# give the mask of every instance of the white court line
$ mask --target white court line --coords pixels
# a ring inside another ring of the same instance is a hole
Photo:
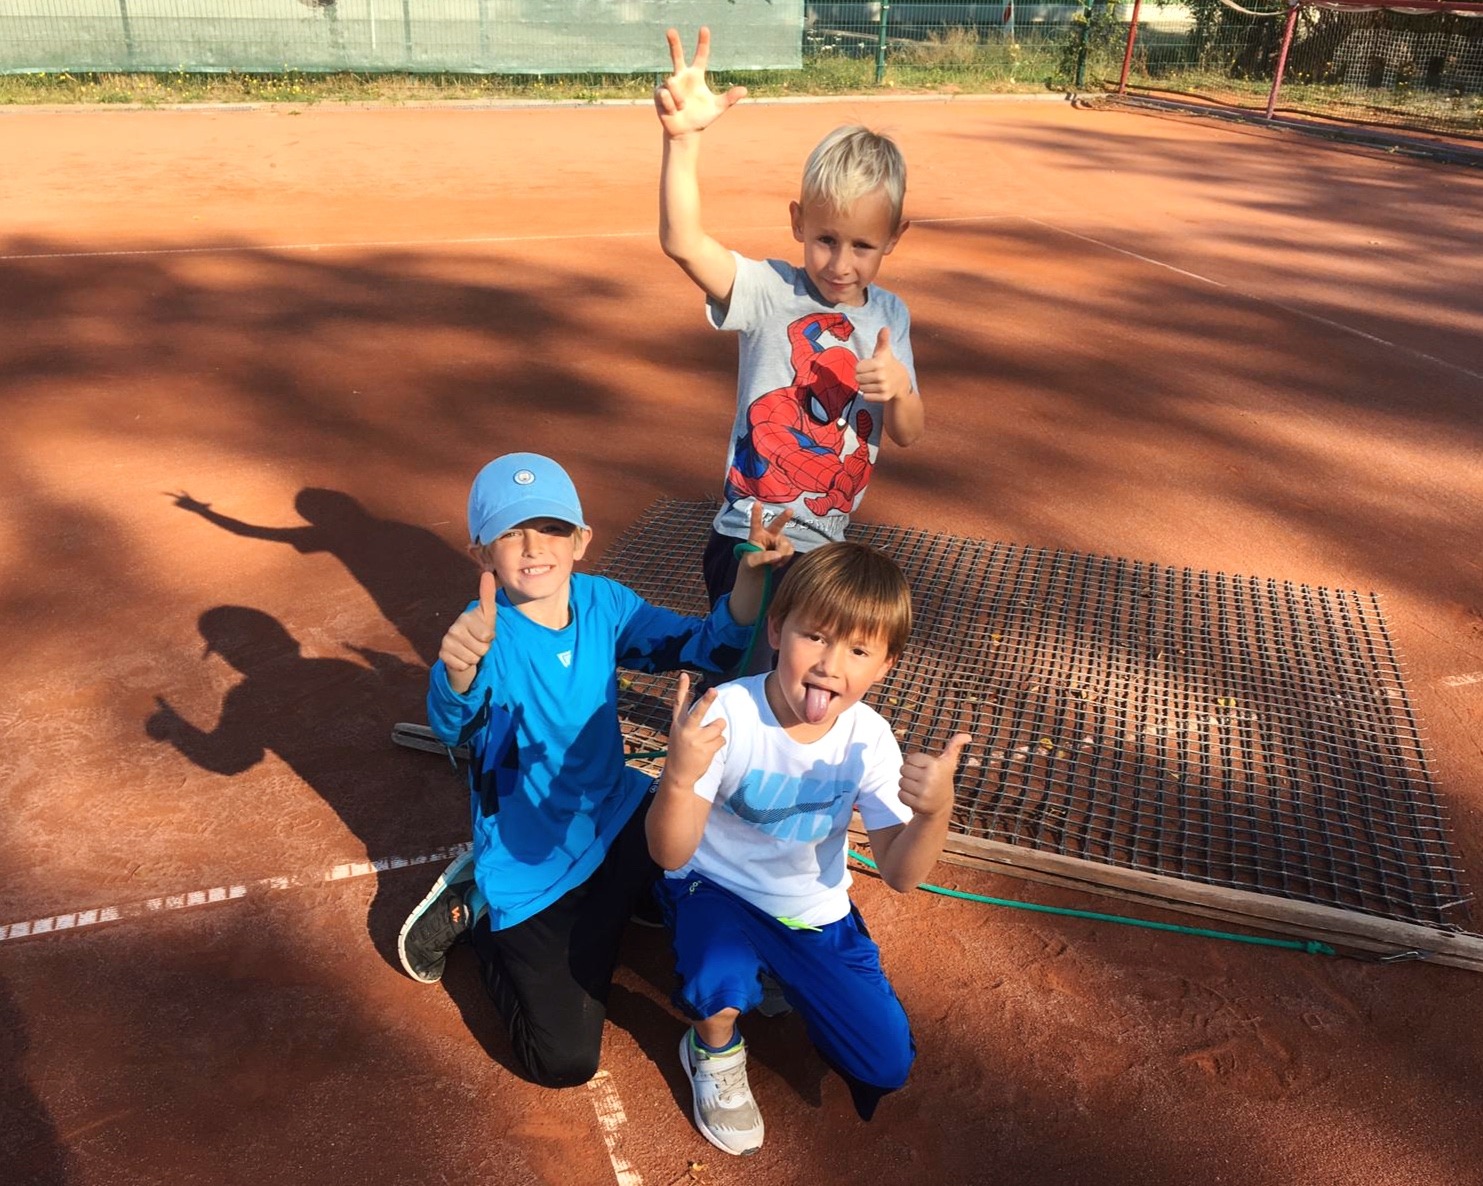
[[[623,1155],[621,1128],[627,1122],[623,1106],[607,1070],[600,1070],[588,1083],[595,1112],[617,1183],[621,1186],[643,1186],[643,1179]]]
[[[1225,283],[1179,268],[1173,265],[1106,242],[1096,238],[1070,230],[1031,216],[1021,216],[1026,221],[1056,232],[1131,258],[1150,265],[1168,270],[1197,281],[1221,288],[1229,288]]]
[[[1022,216],[1027,221],[1056,232],[1157,267],[1166,269],[1199,282],[1226,289],[1247,300],[1272,307],[1293,315],[1360,338],[1479,380],[1483,380],[1483,372],[1474,371],[1460,365],[1380,337],[1354,327],[1260,295],[1233,288],[1225,283],[1140,254],[1093,237],[1069,230],[1031,216]]]
[[[200,889],[160,897],[0,925],[0,942],[85,928],[94,925],[247,898],[267,893],[352,879],[399,868],[449,861],[467,851],[471,845],[461,844],[416,856],[341,863],[317,874],[276,876],[238,884]],[[622,1149],[622,1128],[626,1121],[625,1110],[607,1071],[600,1070],[589,1083],[597,1119],[618,1186],[644,1186],[643,1178],[626,1159]]]
[[[1483,671],[1460,674],[1444,678],[1438,681],[1441,686],[1450,687],[1460,687],[1483,683]]]
[[[89,927],[98,924],[148,916],[163,912],[186,909],[291,889],[356,878],[393,869],[451,860],[470,849],[467,843],[412,857],[397,857],[342,863],[318,874],[274,876],[244,883],[200,889],[129,903],[112,905],[0,925],[0,942]]]

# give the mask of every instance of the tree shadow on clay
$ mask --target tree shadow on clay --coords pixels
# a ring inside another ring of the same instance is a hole
[[[250,607],[223,605],[206,610],[197,621],[208,654],[215,653],[244,677],[225,696],[216,726],[208,731],[186,720],[163,696],[144,726],[149,738],[170,744],[200,768],[225,776],[240,775],[274,753],[331,806],[373,859],[401,854],[410,835],[427,829],[409,827],[409,817],[430,804],[414,794],[425,783],[406,779],[401,763],[388,762],[380,773],[366,763],[366,753],[389,750],[388,736],[396,704],[405,699],[400,684],[423,684],[421,669],[384,654],[360,649],[370,665],[337,658],[306,658],[298,641],[273,616]],[[378,952],[397,968],[396,937],[408,902],[404,893],[389,894],[380,879],[367,926]],[[461,794],[442,795],[442,814],[454,819],[464,810]]]

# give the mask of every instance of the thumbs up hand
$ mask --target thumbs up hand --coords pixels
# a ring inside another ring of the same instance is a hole
[[[886,403],[909,396],[912,390],[911,377],[905,366],[892,352],[889,328],[881,328],[872,355],[858,363],[856,369],[856,385],[863,399],[875,403]]]
[[[496,628],[496,596],[499,582],[492,571],[481,572],[478,602],[463,612],[444,635],[438,657],[443,661],[451,688],[459,695],[465,693],[474,681],[480,661],[492,646]]]
[[[939,816],[951,811],[954,799],[954,779],[962,751],[973,739],[968,733],[958,733],[953,736],[938,755],[914,751],[904,757],[900,782],[900,800],[918,816]]]

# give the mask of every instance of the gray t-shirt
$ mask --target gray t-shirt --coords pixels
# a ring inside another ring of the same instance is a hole
[[[861,307],[835,306],[821,301],[804,270],[779,260],[757,261],[735,254],[737,275],[727,308],[708,301],[708,318],[716,329],[740,333],[737,408],[728,451],[723,505],[713,524],[717,532],[743,540],[749,535],[751,507],[758,500],[772,512],[791,507],[794,514],[785,532],[800,552],[842,539],[851,514],[863,498],[880,445],[884,408],[864,401],[855,385],[856,362],[873,354],[881,328],[890,328],[890,348],[916,382],[907,308],[897,296],[872,284]]]

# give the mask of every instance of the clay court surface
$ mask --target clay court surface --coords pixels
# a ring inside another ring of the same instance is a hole
[[[914,1023],[920,1054],[911,1084],[864,1126],[791,1019],[748,1022],[752,1083],[769,1125],[766,1149],[745,1162],[715,1152],[690,1126],[664,936],[636,930],[611,1001],[603,1078],[553,1094],[520,1080],[465,950],[440,987],[415,984],[396,967],[395,931],[440,865],[397,866],[467,840],[466,798],[443,761],[389,746],[392,722],[421,719],[425,664],[476,580],[461,552],[466,484],[486,459],[514,448],[551,453],[572,469],[602,549],[656,500],[717,494],[734,381],[734,342],[705,328],[699,298],[654,241],[658,132],[649,109],[0,111],[0,634],[0,924],[41,923],[0,943],[0,1178],[9,1183],[822,1184],[865,1182],[1450,1186],[1483,1182],[1483,975],[1419,962],[1380,966],[890,892],[861,874],[856,893]],[[910,451],[887,448],[861,520],[1379,594],[1471,882],[1483,877],[1483,240],[1483,172],[1248,128],[1057,103],[847,101],[739,108],[709,135],[704,168],[707,225],[741,252],[792,255],[785,214],[805,151],[834,124],[857,118],[896,133],[911,164],[910,230],[880,278],[910,301],[930,434]],[[938,882],[979,893],[1113,912],[1117,903],[942,865]],[[675,546],[676,572],[697,566],[700,540]]]

